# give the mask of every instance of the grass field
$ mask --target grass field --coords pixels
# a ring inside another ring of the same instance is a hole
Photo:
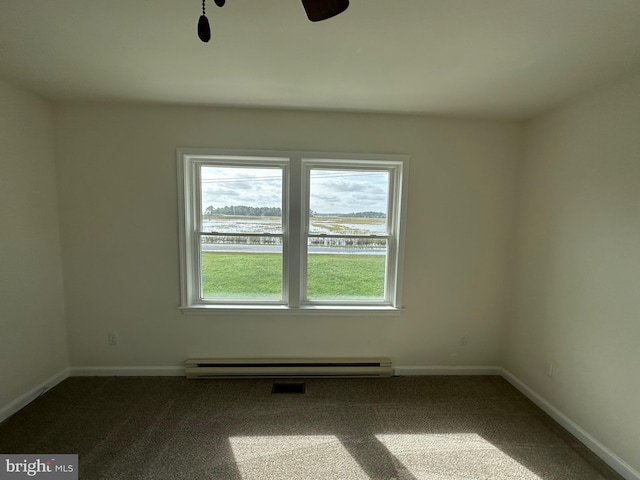
[[[202,252],[202,269],[203,293],[205,298],[248,298],[270,300],[281,298],[282,278],[281,256],[277,254]],[[384,294],[385,255],[344,255],[318,254],[309,256],[307,288],[309,299],[382,299]]]

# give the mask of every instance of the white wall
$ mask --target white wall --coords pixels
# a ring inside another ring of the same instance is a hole
[[[640,75],[635,75],[579,101],[529,122],[526,129],[524,162],[520,177],[520,186],[517,270],[517,287],[514,299],[513,320],[507,342],[506,368],[565,415],[639,472],[638,442],[640,434]],[[553,362],[553,377],[545,376],[546,361]]]
[[[38,385],[67,368],[67,347],[58,222],[52,112],[50,104],[0,81],[0,365],[2,365],[0,387],[0,411]]]
[[[406,116],[219,109],[159,106],[126,106],[91,104],[63,104],[56,107],[55,116],[63,256],[72,366],[173,366],[192,356],[390,355],[396,365],[450,365],[450,353],[458,353],[461,365],[499,365],[504,331],[509,246],[515,174],[521,131],[518,125],[506,122],[448,120]],[[177,146],[236,148],[318,150],[347,152],[406,153],[411,156],[405,297],[406,312],[401,317],[186,316],[179,313],[178,242],[175,150]],[[118,333],[121,345],[108,347],[107,333]],[[468,335],[469,346],[459,348],[459,335]]]

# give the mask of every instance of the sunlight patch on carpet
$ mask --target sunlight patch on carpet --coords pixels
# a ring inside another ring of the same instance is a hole
[[[379,434],[375,437],[383,444],[411,475],[418,479],[448,479],[487,478],[494,480],[542,480],[537,475],[479,435],[471,433],[449,434],[428,434]]]
[[[331,435],[293,435],[291,436],[246,436],[230,437],[229,439],[238,468],[244,480],[263,480],[270,479],[289,480],[312,479],[324,480],[329,479],[370,480],[362,469],[336,437]]]

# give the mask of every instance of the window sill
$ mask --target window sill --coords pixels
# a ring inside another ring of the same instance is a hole
[[[195,305],[193,306],[178,307],[185,315],[280,315],[305,316],[312,315],[349,316],[397,316],[401,315],[404,309],[390,306],[354,306],[342,305],[338,306],[316,305],[310,305],[297,308],[292,308],[280,305]]]

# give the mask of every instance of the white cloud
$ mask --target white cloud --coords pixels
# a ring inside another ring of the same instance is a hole
[[[376,171],[328,170],[311,170],[310,209],[320,213],[349,213],[363,211],[387,212],[387,199],[389,177],[387,172]],[[234,205],[242,205],[256,207],[280,207],[282,203],[282,172],[279,168],[227,167],[204,166],[202,170],[202,202],[203,208],[210,206],[216,208]]]
[[[311,173],[310,206],[312,210],[322,213],[348,213],[364,211],[374,211],[386,213],[387,208],[388,176],[387,172],[373,172],[334,170],[313,170]]]
[[[216,208],[235,205],[242,205],[256,207],[280,207],[282,203],[282,170],[275,168],[214,167],[208,166],[202,168],[202,202],[203,208],[210,206]]]

